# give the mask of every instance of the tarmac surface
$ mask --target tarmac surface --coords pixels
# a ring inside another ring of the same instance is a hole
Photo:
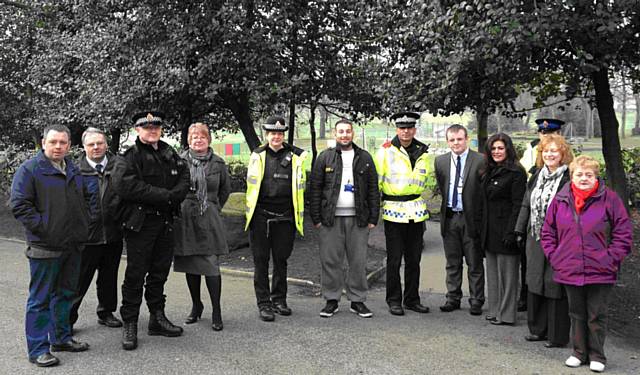
[[[24,327],[24,317],[29,277],[28,262],[24,255],[24,242],[0,239],[0,316],[4,317],[0,330],[0,374],[62,373],[67,374],[388,374],[589,374],[588,365],[573,370],[562,365],[570,353],[570,349],[545,349],[541,343],[528,343],[522,338],[527,332],[525,315],[521,312],[516,326],[492,326],[481,316],[470,316],[466,303],[461,310],[443,314],[438,308],[444,301],[444,261],[436,223],[430,223],[427,228],[422,265],[421,296],[424,304],[431,307],[431,314],[419,314],[409,311],[402,318],[388,314],[383,288],[370,291],[367,304],[375,315],[370,319],[362,319],[349,312],[348,302],[343,298],[340,305],[340,312],[331,318],[321,318],[318,314],[324,303],[322,297],[309,297],[302,287],[290,285],[288,301],[294,312],[290,317],[277,317],[274,323],[261,322],[258,318],[251,278],[223,273],[223,310],[224,330],[216,333],[210,329],[210,305],[205,298],[204,319],[193,325],[185,326],[185,334],[177,339],[146,335],[148,312],[143,303],[139,325],[139,349],[125,352],[120,346],[121,330],[97,325],[95,313],[96,299],[94,285],[89,291],[80,311],[80,319],[76,326],[76,338],[91,343],[91,349],[83,353],[57,353],[62,362],[57,368],[39,369],[27,361]],[[614,337],[607,337],[605,348],[608,358],[606,374],[640,374],[640,348],[628,347]],[[183,275],[171,272],[166,287],[168,317],[176,324],[181,323],[190,309],[190,299]],[[127,262],[123,258],[120,269],[120,282]]]

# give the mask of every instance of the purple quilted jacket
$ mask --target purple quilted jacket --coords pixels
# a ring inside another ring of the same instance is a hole
[[[580,215],[575,212],[574,199],[568,183],[557,193],[549,207],[541,233],[541,246],[554,271],[554,281],[558,283],[579,286],[590,284],[615,284],[620,263],[631,250],[633,227],[622,201],[615,192],[605,187],[604,182],[600,179],[598,191],[587,201]]]

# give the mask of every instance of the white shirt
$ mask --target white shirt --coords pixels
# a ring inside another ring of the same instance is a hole
[[[353,149],[345,151],[346,150],[341,150],[342,166],[342,172],[340,188],[338,199],[336,205],[336,216],[351,216],[355,215],[355,202],[354,189],[353,166],[353,162],[355,153]]]
[[[466,160],[469,153],[469,147],[460,155],[458,155],[451,151],[450,169],[449,184],[449,191],[448,196],[447,207],[451,208],[455,211],[463,211],[462,198],[462,191],[464,184],[463,180],[464,172],[464,168],[466,164]],[[452,201],[454,190],[454,186],[456,174],[456,165],[458,156],[460,156],[460,172],[460,176],[457,188],[458,194],[458,201],[456,207],[452,207]]]
[[[102,168],[103,172],[107,164],[107,159],[106,154],[103,159],[103,160],[98,163],[93,162],[92,160],[87,157],[86,158],[87,161],[92,168],[96,169],[97,164],[101,164],[102,166]]]

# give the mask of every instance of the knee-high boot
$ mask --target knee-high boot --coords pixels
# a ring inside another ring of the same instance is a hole
[[[223,324],[221,314],[220,297],[221,299],[221,275],[215,276],[209,276],[205,277],[207,288],[209,292],[212,304],[212,330],[219,331],[223,329]]]
[[[190,313],[185,320],[185,324],[192,324],[196,322],[201,317],[202,313],[204,307],[200,297],[200,286],[201,276],[187,273],[186,276],[187,285],[189,290],[192,301],[192,308]]]

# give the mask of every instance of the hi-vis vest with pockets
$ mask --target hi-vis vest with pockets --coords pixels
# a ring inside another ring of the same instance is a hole
[[[248,228],[256,207],[259,195],[261,183],[263,179],[264,175],[266,152],[266,145],[262,145],[259,152],[253,152],[250,157],[247,174],[246,209],[246,219],[245,232]],[[292,159],[291,163],[292,169],[292,192],[294,215],[295,225],[299,233],[303,236],[304,198],[304,193],[306,181],[306,173],[304,164],[308,154],[305,150],[298,156],[295,151],[292,151]]]
[[[420,156],[412,169],[409,156],[403,147],[398,148],[387,142],[377,152],[375,162],[379,177],[380,193],[390,196],[422,195],[427,186],[427,181],[431,166],[425,153]],[[421,196],[409,201],[400,201],[382,200],[382,216],[384,220],[401,223],[408,223],[411,219],[415,222],[421,222],[429,219],[429,213],[424,200]]]

